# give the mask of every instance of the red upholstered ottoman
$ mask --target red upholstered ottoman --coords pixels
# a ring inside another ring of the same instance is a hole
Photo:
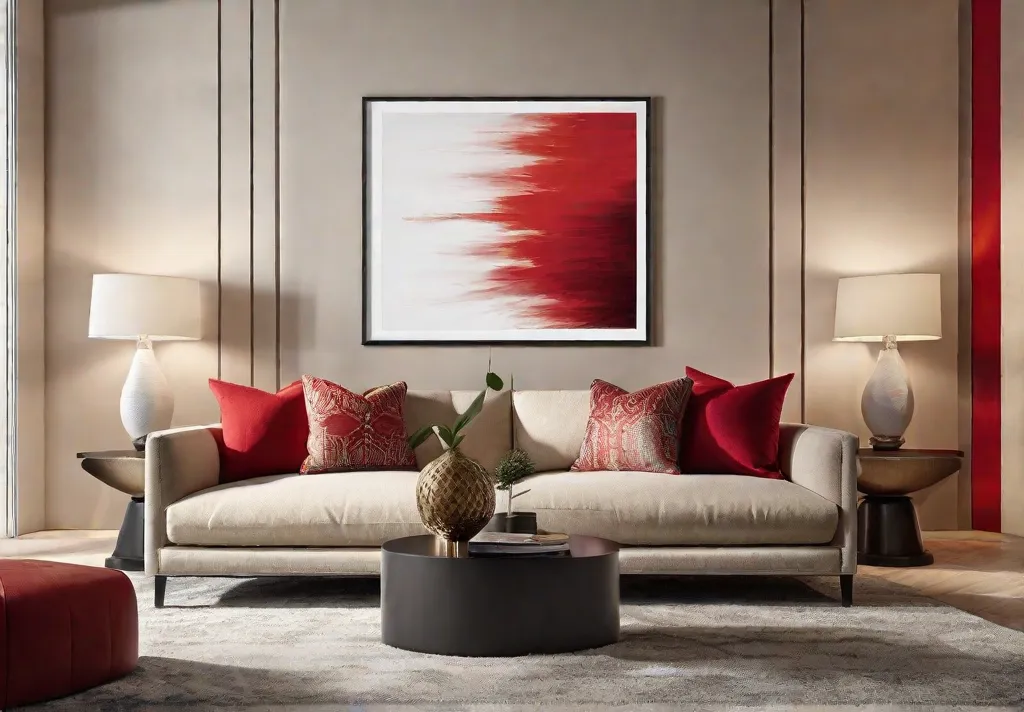
[[[85,566],[30,560],[0,560],[0,709],[66,695],[124,676],[136,667],[138,655],[138,622],[135,593],[131,581],[120,571]]]

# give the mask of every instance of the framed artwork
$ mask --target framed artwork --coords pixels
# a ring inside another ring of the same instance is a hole
[[[363,344],[650,344],[650,98],[464,98],[364,97]]]

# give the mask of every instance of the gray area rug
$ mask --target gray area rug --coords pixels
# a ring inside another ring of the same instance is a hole
[[[615,708],[658,712],[662,710],[803,709],[1024,709],[1024,634],[912,594],[897,585],[858,577],[853,609],[838,606],[838,579],[730,578],[627,578],[622,583],[622,635],[618,644],[576,654],[493,659],[453,658],[404,652],[381,645],[378,581],[334,579],[169,579],[165,609],[152,608],[152,580],[133,574],[139,596],[141,658],[137,671],[120,681],[64,699],[23,709],[160,711],[181,709],[318,712],[322,710],[601,710]]]

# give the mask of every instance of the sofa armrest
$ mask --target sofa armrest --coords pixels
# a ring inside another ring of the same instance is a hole
[[[839,506],[839,527],[832,543],[842,549],[842,573],[851,574],[856,571],[857,507],[858,437],[851,433],[812,425],[783,423],[780,430],[779,456],[780,468],[788,479],[824,497]]]
[[[145,456],[145,572],[150,575],[159,574],[157,555],[158,550],[167,544],[165,508],[188,495],[217,485],[219,481],[219,450],[211,430],[219,425],[180,428],[152,433],[147,440]]]

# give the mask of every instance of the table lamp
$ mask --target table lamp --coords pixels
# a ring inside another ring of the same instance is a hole
[[[201,338],[200,285],[198,281],[184,278],[131,274],[97,274],[93,276],[88,337],[136,341],[136,351],[121,393],[120,414],[123,426],[133,440],[137,449],[144,449],[145,437],[150,433],[170,427],[174,408],[173,394],[152,350],[152,341],[177,340],[197,340]]]
[[[940,274],[890,274],[844,278],[838,281],[834,334],[834,341],[864,342],[879,342],[883,344],[873,372],[865,387],[861,401],[862,416],[873,436],[869,440],[875,450],[896,450],[905,442],[903,436],[912,418],[914,407],[914,394],[906,368],[897,348],[897,341],[920,341],[941,339]]]

